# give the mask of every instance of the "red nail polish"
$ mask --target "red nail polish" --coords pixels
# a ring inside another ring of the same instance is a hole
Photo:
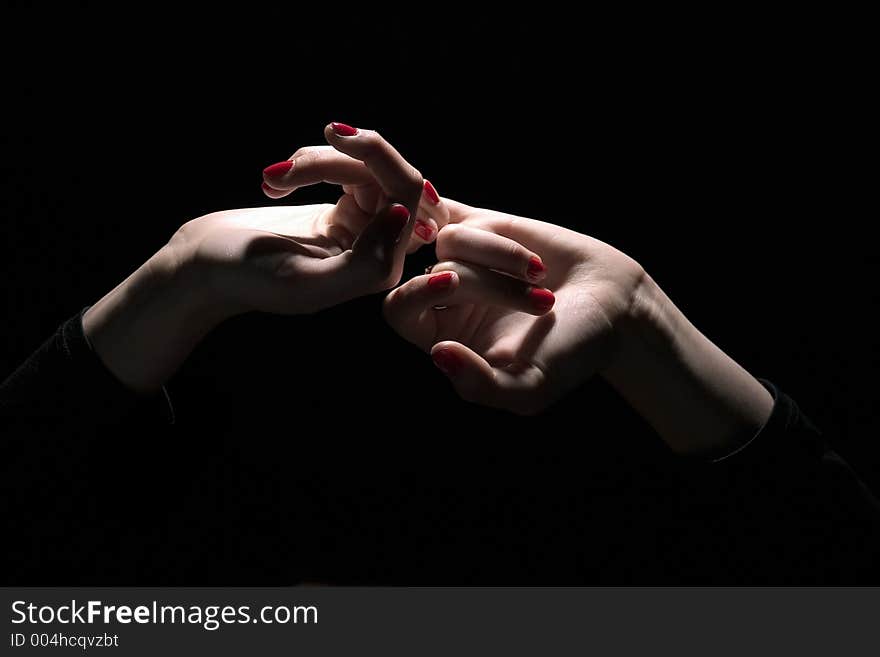
[[[427,242],[431,241],[434,231],[432,227],[428,224],[422,221],[417,221],[414,228],[414,232],[423,240]]]
[[[534,287],[529,290],[528,294],[534,307],[539,311],[543,313],[549,311],[553,306],[555,302],[555,297],[551,291],[544,288],[534,288]]]
[[[449,349],[440,349],[432,355],[433,363],[444,373],[449,376],[455,376],[462,370],[463,362],[454,352]]]
[[[331,123],[331,127],[336,134],[340,136],[353,136],[358,133],[358,129],[346,124],[337,122]]]
[[[452,285],[453,276],[453,272],[443,272],[432,276],[428,279],[427,286],[432,291],[439,291],[448,289]]]
[[[436,205],[440,203],[440,198],[436,190],[430,181],[426,179],[424,182],[424,190],[425,194],[432,203]]]
[[[289,160],[280,162],[267,166],[263,171],[263,175],[270,177],[279,177],[290,171],[293,166],[293,162]]]
[[[544,265],[538,257],[533,257],[529,262],[527,269],[527,273],[529,277],[533,279],[537,279],[542,274],[546,271],[546,267]]]
[[[400,233],[406,225],[409,220],[410,214],[408,210],[405,206],[398,204],[393,204],[388,211],[389,222],[391,223],[395,233],[396,239],[398,239]]]
[[[276,193],[280,190],[276,190],[267,184],[267,183],[264,182],[260,185],[264,192],[271,193]]]
[[[395,219],[399,220],[404,224],[409,220],[410,214],[409,210],[404,206],[400,204],[393,204],[389,210],[389,215]]]

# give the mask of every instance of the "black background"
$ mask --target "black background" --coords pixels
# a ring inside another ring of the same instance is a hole
[[[393,20],[375,28],[340,10],[310,22],[258,14],[263,25],[221,28],[207,17],[189,24],[140,10],[113,13],[75,10],[62,15],[7,14],[3,92],[2,285],[5,339],[0,370],[9,373],[63,321],[102,296],[160,247],[184,221],[214,210],[273,204],[260,193],[261,169],[305,145],[322,143],[322,127],[331,120],[378,129],[449,198],[566,225],[607,241],[636,258],[701,330],[757,376],[769,378],[799,402],[865,480],[880,489],[874,379],[877,357],[874,216],[862,203],[870,180],[864,163],[867,86],[858,31],[844,19],[769,14],[557,16],[556,20],[428,17],[413,26]],[[266,481],[309,472],[334,483],[339,472],[360,471],[367,486],[381,487],[393,479],[405,496],[421,488],[444,491],[465,476],[491,489],[544,488],[563,477],[586,483],[600,498],[661,480],[669,458],[662,445],[599,379],[538,418],[513,418],[461,403],[426,356],[396,337],[381,321],[378,296],[307,317],[244,316],[222,325],[200,346],[168,386],[178,415],[178,435],[157,447],[159,461],[216,452]],[[452,534],[447,518],[436,510],[413,531],[415,545],[433,530]],[[314,187],[280,203],[333,201],[335,189]],[[376,529],[378,548],[409,533],[405,523]],[[468,581],[470,567],[454,561],[439,576]],[[408,276],[433,261],[427,247],[409,261]],[[254,495],[256,511],[241,502],[241,517],[276,508]]]

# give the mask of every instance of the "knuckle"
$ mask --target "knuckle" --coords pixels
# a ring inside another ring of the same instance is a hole
[[[381,150],[382,146],[386,140],[375,130],[363,129],[360,131],[361,143],[364,149],[371,153]]]
[[[461,227],[457,224],[449,224],[439,231],[436,240],[436,248],[438,257],[445,258],[447,253],[452,253],[458,248],[461,243],[462,237],[462,232]]]
[[[291,159],[301,159],[306,156],[314,150],[314,147],[300,147],[295,151],[291,157]]]
[[[421,195],[424,179],[420,171],[411,165],[407,165],[407,170],[404,176],[406,182],[408,186],[419,189],[418,190]]]

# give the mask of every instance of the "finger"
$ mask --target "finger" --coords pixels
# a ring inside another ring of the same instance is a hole
[[[424,188],[422,175],[405,160],[397,150],[375,131],[355,128],[339,123],[332,123],[325,127],[325,136],[329,144],[341,152],[363,162],[372,173],[379,185],[389,198],[405,205],[414,214],[417,210]]]
[[[544,407],[539,391],[544,380],[544,376],[540,369],[532,365],[513,364],[509,367],[494,367],[484,358],[463,344],[452,341],[443,341],[434,345],[431,351],[431,356],[434,363],[449,379],[459,396],[464,400],[525,415],[532,414]]]
[[[434,242],[438,234],[437,226],[433,219],[420,213],[415,222],[409,245],[407,249],[407,253],[412,253],[422,246],[426,244]]]
[[[374,219],[374,215],[364,211],[350,194],[344,194],[340,198],[331,212],[326,215],[327,230],[331,231],[336,227],[344,228],[349,237],[348,242],[343,242],[347,249],[351,248],[355,240]]]
[[[443,227],[449,223],[449,212],[445,200],[440,197],[435,187],[429,180],[425,179],[423,185],[423,192],[420,201],[420,213],[423,213],[432,218],[439,229]]]
[[[274,199],[281,198],[289,194],[289,190],[279,190],[272,187],[265,182],[263,182],[261,186],[262,190],[266,196]]]
[[[457,224],[449,224],[438,233],[436,249],[438,259],[445,260],[463,261],[506,273],[521,279],[537,283],[546,277],[546,268],[538,255],[512,239],[488,231]]]
[[[446,271],[455,271],[458,275],[460,283],[443,301],[444,305],[458,305],[470,303],[500,307],[524,312],[538,316],[549,313],[555,303],[555,295],[548,289],[532,285],[482,267],[462,262],[443,261],[434,266],[431,271],[431,275]]]
[[[275,189],[291,191],[298,188],[323,182],[342,185],[364,185],[376,183],[373,175],[362,161],[350,157],[329,146],[312,146],[299,149],[287,160],[271,165],[263,170],[263,180]]]
[[[388,323],[404,338],[423,347],[426,338],[423,319],[426,313],[434,313],[434,306],[454,306],[468,303],[501,307],[521,311],[538,316],[550,312],[556,299],[550,290],[539,288],[486,269],[463,263],[445,262],[434,266],[430,274],[415,277],[393,291],[387,296],[383,306],[383,312]]]
[[[461,283],[456,271],[446,271],[441,273],[419,276],[414,278],[389,293],[383,304],[383,314],[387,322],[400,336],[426,350],[429,349],[434,338],[436,325],[433,318],[433,306],[444,303],[449,294]]]
[[[398,282],[401,274],[407,232],[411,229],[410,212],[401,204],[394,204],[381,210],[362,232],[350,249],[336,256],[322,259],[298,259],[297,266],[302,278],[302,290],[306,294],[305,305],[314,310],[331,306],[361,296],[390,288]]]

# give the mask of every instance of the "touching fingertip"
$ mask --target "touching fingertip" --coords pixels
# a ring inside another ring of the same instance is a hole
[[[417,220],[414,227],[414,231],[420,239],[426,242],[430,242],[433,240],[435,232],[434,228],[429,224],[421,220]]]
[[[454,282],[454,272],[446,271],[434,275],[429,278],[427,282],[428,290],[437,292],[448,290]]]
[[[528,295],[533,306],[537,311],[543,314],[549,311],[555,305],[555,296],[549,289],[532,287],[528,290]]]
[[[431,356],[435,366],[448,376],[453,377],[459,374],[463,368],[464,364],[462,359],[451,349],[447,348],[441,348],[432,353]]]
[[[527,268],[527,274],[530,279],[535,280],[542,278],[546,271],[546,267],[540,259],[536,256],[530,259]]]
[[[438,205],[440,202],[440,197],[432,183],[426,179],[424,181],[424,193],[428,198],[434,205]]]

